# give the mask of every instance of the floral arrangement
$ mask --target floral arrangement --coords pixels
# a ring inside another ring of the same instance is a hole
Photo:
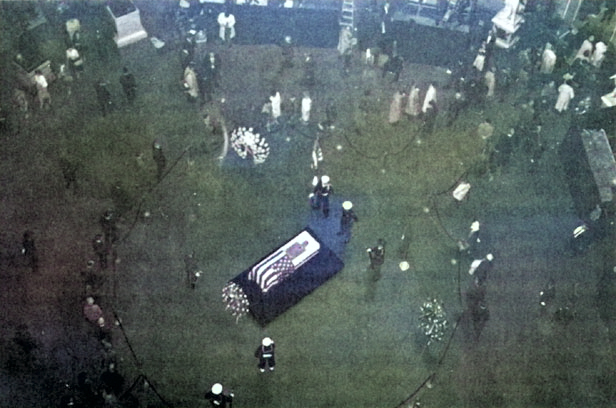
[[[241,317],[248,314],[250,305],[247,297],[242,288],[237,283],[229,282],[222,288],[222,297],[223,301],[226,305],[226,309],[231,311],[232,315],[236,317],[236,324]]]
[[[425,301],[421,307],[422,316],[421,314],[419,327],[428,338],[428,345],[435,341],[441,341],[445,333],[448,323],[446,316],[446,313],[441,302],[436,299]]]
[[[270,153],[270,149],[268,144],[263,137],[262,137],[251,128],[240,127],[232,131],[231,136],[231,146],[239,156],[243,159],[251,158],[255,164],[261,164],[266,160]]]

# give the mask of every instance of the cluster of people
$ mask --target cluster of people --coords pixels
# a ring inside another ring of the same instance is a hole
[[[400,121],[403,113],[410,119],[414,120],[419,119],[422,123],[422,127],[424,132],[429,134],[433,131],[436,118],[438,112],[436,89],[432,83],[428,86],[424,94],[423,104],[421,100],[421,91],[418,85],[414,83],[410,85],[410,90],[408,93],[402,90],[395,91],[389,110],[388,123],[394,125]]]
[[[309,196],[310,205],[313,210],[322,211],[323,217],[328,218],[330,214],[330,198],[334,191],[329,176],[323,175],[322,177],[314,176],[312,182],[312,187],[313,189]],[[340,227],[337,235],[342,236],[344,243],[349,243],[351,236],[352,225],[359,220],[353,209],[353,203],[350,201],[344,201],[342,204],[342,210],[340,222]]]
[[[275,353],[275,344],[271,337],[264,337],[254,353],[254,355],[258,360],[258,365],[257,365],[259,372],[263,373],[267,371],[274,372],[276,364]],[[205,394],[205,399],[208,400],[213,408],[232,408],[234,396],[235,396],[233,391],[225,388],[221,383],[215,383]]]

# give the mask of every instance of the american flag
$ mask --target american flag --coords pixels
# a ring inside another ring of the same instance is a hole
[[[279,250],[252,268],[248,276],[248,279],[257,283],[263,292],[265,293],[274,286],[282,281],[295,271],[295,267],[291,259],[284,250]]]

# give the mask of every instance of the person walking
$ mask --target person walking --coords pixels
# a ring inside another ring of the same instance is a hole
[[[255,352],[255,356],[259,359],[258,367],[260,372],[265,372],[267,367],[270,371],[274,371],[275,367],[275,343],[270,337],[266,337],[262,339],[261,345],[260,345]]]

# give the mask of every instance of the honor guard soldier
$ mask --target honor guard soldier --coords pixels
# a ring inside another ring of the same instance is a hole
[[[344,236],[344,243],[348,243],[350,241],[351,231],[353,223],[358,221],[358,217],[356,215],[353,210],[353,204],[349,201],[345,201],[342,205],[343,210],[342,212],[340,226],[340,230],[337,234]]]
[[[371,248],[367,248],[366,253],[367,251],[370,261],[370,269],[375,273],[374,280],[378,280],[380,277],[380,269],[384,262],[385,252],[385,243],[383,239],[378,239],[376,246]]]
[[[212,407],[217,408],[225,408],[227,407],[232,408],[232,403],[234,395],[233,392],[228,392],[224,390],[222,384],[217,383],[212,386],[210,391],[205,394],[205,398],[210,401]]]
[[[275,345],[273,341],[270,337],[264,337],[260,345],[257,349],[255,353],[255,357],[259,358],[259,362],[258,367],[261,372],[265,372],[266,366],[268,367],[270,371],[274,371],[275,365],[275,354],[274,356],[275,349]]]

